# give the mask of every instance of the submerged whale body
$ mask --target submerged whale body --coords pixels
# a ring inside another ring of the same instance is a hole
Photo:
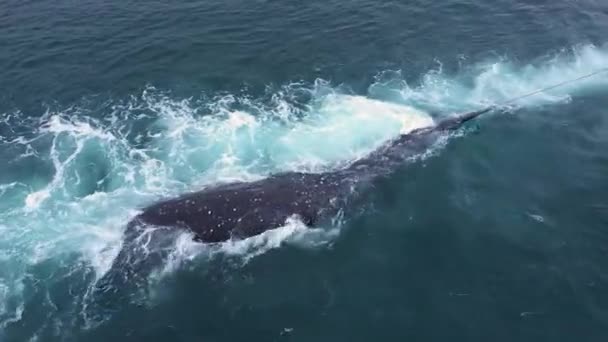
[[[408,159],[424,152],[445,132],[459,127],[465,122],[491,110],[492,107],[446,119],[433,126],[418,129],[399,136],[345,169],[318,174],[292,172],[273,175],[267,178],[252,182],[242,182],[220,185],[156,203],[146,208],[128,224],[122,248],[101,284],[127,284],[135,277],[143,277],[143,270],[163,258],[176,232],[187,231],[192,233],[196,241],[210,243],[247,238],[284,225],[288,218],[295,216],[308,226],[317,225],[334,216],[347,206],[347,202],[357,197],[358,190],[380,176],[387,175]]]

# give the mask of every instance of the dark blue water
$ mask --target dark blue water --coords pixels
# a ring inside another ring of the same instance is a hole
[[[395,136],[451,114],[476,109],[608,67],[608,3],[599,0],[509,1],[253,1],[7,1],[0,6],[0,341],[375,341],[605,341],[608,337],[608,79],[605,73],[521,100],[448,137],[370,188],[365,211],[334,225],[309,229],[294,221],[259,237],[212,246],[195,243],[184,233],[171,247],[170,256],[146,281],[110,303],[113,311],[101,311],[94,303],[94,285],[108,270],[121,245],[125,224],[142,207],[162,198],[225,181],[258,179],[280,171],[324,172],[355,161]]]

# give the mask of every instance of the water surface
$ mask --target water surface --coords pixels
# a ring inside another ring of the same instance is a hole
[[[150,276],[149,284],[115,302],[116,312],[98,312],[90,305],[93,285],[107,271],[120,248],[125,224],[142,207],[156,200],[225,181],[258,179],[282,171],[323,172],[347,165],[394,137],[427,121],[505,101],[512,97],[608,67],[608,4],[600,0],[508,1],[314,1],[90,1],[7,1],[0,4],[0,329],[1,341],[368,341],[375,340],[454,341],[605,341],[608,336],[608,180],[608,77],[604,74],[522,100],[469,126],[380,181],[369,193],[369,208],[337,225],[310,230],[295,222],[257,238],[210,247],[193,243],[186,234],[176,241],[169,260]],[[421,112],[414,116],[404,105]]]

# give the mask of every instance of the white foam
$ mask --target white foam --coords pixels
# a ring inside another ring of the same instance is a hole
[[[202,256],[209,258],[220,256],[238,256],[244,264],[248,262],[253,258],[269,251],[289,244],[306,248],[315,248],[324,246],[330,243],[339,235],[340,224],[327,228],[311,228],[307,226],[296,216],[289,217],[283,226],[268,230],[258,235],[242,239],[232,239],[225,242],[210,244],[202,244],[194,241],[192,234],[186,233],[179,235],[175,242],[175,246],[170,254],[167,262],[156,277],[163,277],[179,268],[184,261],[190,261]]]
[[[330,113],[337,112],[348,116],[347,118],[339,117],[337,125],[344,125],[351,120],[355,120],[357,125],[371,125],[399,123],[398,127],[400,134],[405,134],[419,128],[434,125],[433,119],[426,113],[410,106],[371,99],[363,96],[333,95],[327,98],[327,103],[323,111]],[[335,125],[330,125],[331,129],[335,130]],[[333,114],[328,117],[334,119]],[[337,128],[350,128],[348,126]]]
[[[68,133],[76,137],[93,137],[111,141],[115,139],[113,135],[103,131],[102,129],[95,128],[88,122],[74,120],[70,120],[63,118],[59,115],[52,115],[46,124],[41,127],[41,131],[51,133],[57,135],[61,133]]]
[[[22,319],[25,308],[25,304],[21,295],[24,288],[22,281],[19,278],[11,283],[6,283],[7,280],[0,279],[0,315],[3,319],[0,323],[0,327],[3,328],[12,323],[20,321]],[[19,299],[19,304],[15,307],[9,304],[17,301]]]
[[[29,212],[30,211],[37,208],[40,204],[50,196],[50,192],[48,189],[44,189],[39,191],[31,193],[32,194],[27,195],[26,199],[25,200],[26,208]]]
[[[285,243],[295,238],[300,237],[310,229],[300,220],[296,217],[292,217],[287,220],[284,226],[267,231],[259,235],[240,240],[230,240],[220,244],[216,252],[229,255],[241,255],[245,256],[245,262],[256,256],[264,253],[272,249],[280,248]]]
[[[414,104],[444,115],[471,110],[491,104],[498,104],[518,96],[583,76],[596,71],[608,68],[608,46],[600,47],[589,45],[584,45],[542,57],[531,63],[523,66],[512,62],[508,57],[490,60],[464,68],[454,75],[445,74],[440,62],[438,68],[425,74],[418,86],[411,86],[404,81],[400,71],[385,71],[377,75],[375,83],[370,86],[370,93],[386,99]],[[603,73],[592,77],[538,94],[519,101],[512,105],[521,106],[535,106],[560,103],[570,100],[570,96],[588,89],[604,87],[608,84],[608,76]]]
[[[317,107],[313,107],[313,113],[301,124],[282,134],[270,151],[274,161],[285,168],[319,172],[342,162],[357,159],[367,154],[388,140],[400,134],[406,133],[414,129],[432,125],[434,120],[427,114],[408,106],[379,101],[361,96],[330,94],[320,101]]]
[[[121,219],[116,220],[112,223],[107,223],[104,225],[90,225],[84,228],[87,229],[82,247],[83,257],[84,261],[90,265],[96,272],[96,278],[99,279],[109,270],[115,258],[118,254],[122,245],[122,229],[123,223],[127,221],[131,217],[124,217]]]
[[[0,316],[12,311],[11,317],[20,317],[18,306],[2,306],[8,297],[19,298],[23,276],[32,265],[48,259],[76,252],[100,276],[106,272],[121,246],[122,234],[135,209],[159,199],[215,183],[238,180],[251,181],[279,171],[324,171],[361,157],[392,137],[434,123],[426,111],[445,113],[468,110],[482,104],[499,102],[513,95],[564,81],[599,68],[608,67],[608,52],[602,48],[587,46],[544,59],[544,63],[519,67],[506,59],[479,64],[456,75],[446,75],[441,68],[426,74],[418,86],[409,86],[396,72],[390,80],[380,79],[370,87],[369,96],[342,95],[326,81],[318,80],[313,85],[289,84],[258,99],[228,95],[181,100],[153,88],[122,102],[110,102],[105,109],[110,117],[94,120],[85,108],[72,107],[45,115],[32,136],[2,139],[2,143],[17,146],[31,158],[40,159],[54,170],[51,178],[26,181],[9,180],[0,186],[4,210],[0,213],[3,254],[2,263],[12,271],[6,279],[0,279]],[[227,255],[241,257],[246,262],[259,255],[287,244],[310,248],[331,243],[339,233],[339,229],[308,229],[294,218],[284,226],[248,239],[207,246],[193,242],[188,234],[179,237],[167,267],[204,255]],[[571,94],[595,87],[605,87],[608,83],[607,77],[598,77],[528,99],[520,105],[535,105],[565,101]],[[87,169],[82,164],[96,162],[91,156],[104,158],[107,175],[103,176],[105,187],[86,188]],[[146,126],[146,132],[131,132],[135,125]]]

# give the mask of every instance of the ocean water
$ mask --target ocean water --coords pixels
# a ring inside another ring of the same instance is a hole
[[[369,189],[368,204],[357,217],[344,217],[331,225],[309,229],[295,220],[257,237],[210,246],[193,242],[183,233],[171,247],[170,257],[150,275],[147,282],[113,304],[114,310],[100,312],[94,304],[94,288],[119,252],[126,223],[144,206],[167,197],[222,182],[260,179],[281,171],[325,172],[350,164],[396,136],[450,115],[500,103],[522,94],[608,68],[608,2],[599,0],[507,1],[456,0],[452,1],[291,0],[125,1],[4,1],[0,5],[0,341],[607,341],[608,335],[608,72],[509,104],[452,134]]]

